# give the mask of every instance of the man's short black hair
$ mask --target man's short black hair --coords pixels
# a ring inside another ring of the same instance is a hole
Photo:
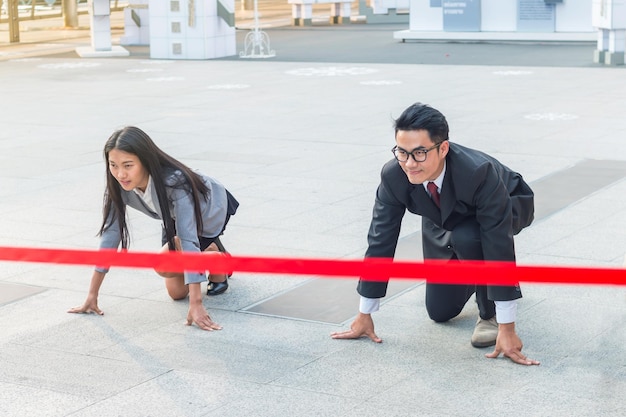
[[[435,144],[448,140],[449,128],[445,117],[442,113],[426,104],[416,103],[407,108],[395,121],[395,134],[400,130],[406,131],[417,130],[427,130],[431,139]]]

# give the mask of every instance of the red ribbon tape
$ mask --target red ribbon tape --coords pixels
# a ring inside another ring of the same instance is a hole
[[[80,265],[99,265],[142,268],[151,268],[161,271],[201,271],[210,270],[215,273],[225,273],[233,271],[259,273],[310,275],[347,277],[363,277],[368,280],[383,281],[390,277],[406,279],[427,279],[432,283],[495,285],[514,285],[520,282],[570,284],[613,285],[626,285],[626,268],[565,267],[559,266],[523,266],[508,262],[467,261],[455,262],[432,260],[425,262],[412,262],[396,261],[386,258],[370,258],[359,260],[316,259],[238,256],[210,253],[171,252],[161,253],[131,252],[111,250],[90,250],[0,247],[0,260]]]

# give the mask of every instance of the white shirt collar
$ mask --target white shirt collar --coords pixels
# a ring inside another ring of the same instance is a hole
[[[144,202],[153,212],[156,212],[156,208],[152,198],[152,194],[153,182],[150,175],[148,179],[148,184],[143,192],[137,188],[132,189]]]
[[[429,182],[434,182],[435,184],[438,188],[439,193],[441,193],[443,181],[445,175],[446,169],[446,162],[444,159],[444,165],[442,171],[438,177],[433,181],[426,181],[422,184],[428,193],[428,191],[427,186]]]

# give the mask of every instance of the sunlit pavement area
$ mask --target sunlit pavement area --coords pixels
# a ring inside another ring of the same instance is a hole
[[[89,42],[88,30],[51,42],[51,22],[20,45],[0,44],[0,182],[0,246],[96,249],[104,182],[103,144],[113,130],[126,125],[140,126],[167,152],[223,182],[242,204],[227,228],[223,241],[232,254],[351,259],[362,257],[381,166],[392,157],[392,119],[414,101],[427,102],[445,113],[451,126],[451,141],[486,151],[524,175],[536,192],[537,220],[515,238],[519,264],[619,268],[626,252],[626,89],[624,67],[604,67],[591,63],[594,44],[398,43],[390,35],[399,25],[367,25],[268,28],[277,57],[249,61],[235,57],[205,61],[150,60],[148,47],[131,47],[128,58],[80,59],[72,50]],[[15,416],[495,416],[622,416],[626,414],[626,289],[615,286],[523,284],[517,326],[527,356],[542,361],[539,367],[522,367],[502,358],[493,361],[469,343],[478,310],[471,301],[458,318],[442,325],[430,321],[424,308],[424,281],[393,280],[390,295],[374,318],[378,334],[385,342],[331,340],[329,333],[348,328],[357,310],[356,278],[329,278],[235,272],[225,295],[204,298],[204,306],[224,330],[207,333],[184,325],[188,304],[168,299],[162,280],[149,270],[112,268],[98,299],[105,316],[66,314],[67,309],[84,302],[92,268],[2,261],[0,273],[0,415]],[[160,247],[160,224],[131,211],[132,250],[156,252]],[[420,218],[406,214],[397,257],[420,260]],[[113,29],[114,44],[124,30]]]

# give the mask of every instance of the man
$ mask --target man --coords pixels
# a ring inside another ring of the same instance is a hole
[[[417,102],[405,110],[395,122],[396,145],[392,150],[395,157],[383,167],[375,201],[365,257],[392,258],[395,254],[402,218],[406,210],[422,217],[422,235],[424,259],[515,261],[513,236],[532,222],[534,215],[533,192],[519,175],[484,153],[448,141],[448,122],[438,110]],[[501,353],[518,364],[535,365],[540,364],[522,354],[522,343],[515,330],[517,299],[521,297],[520,287],[435,284],[426,281],[426,308],[430,318],[437,322],[445,322],[458,315],[472,294],[476,294],[479,316],[471,341],[474,347],[496,346],[494,351],[485,356],[496,359]],[[366,336],[378,343],[383,342],[375,333],[371,314],[379,309],[380,297],[386,296],[387,282],[368,281],[361,278],[357,289],[361,297],[359,314],[348,331],[332,333],[332,337],[338,339],[352,339]]]

